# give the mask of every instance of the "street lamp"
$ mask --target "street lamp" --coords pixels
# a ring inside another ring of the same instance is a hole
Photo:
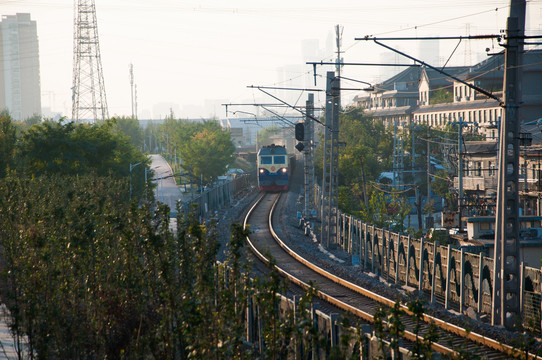
[[[130,169],[129,167],[130,173],[130,193],[129,198],[131,201],[132,195],[132,178],[131,174],[133,169],[137,166],[143,163],[141,162],[134,164],[130,164]]]

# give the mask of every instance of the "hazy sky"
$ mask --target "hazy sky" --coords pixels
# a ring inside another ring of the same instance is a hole
[[[337,0],[333,1],[307,0],[284,1],[230,0],[181,1],[169,0],[95,0],[106,91],[110,115],[131,115],[129,64],[133,64],[138,93],[138,115],[142,118],[164,118],[165,109],[173,108],[177,117],[204,117],[215,114],[222,118],[226,114],[221,106],[209,106],[213,99],[217,103],[228,102],[275,101],[247,85],[280,86],[299,86],[299,79],[311,79],[312,69],[305,61],[328,61],[334,58],[334,27],[338,24],[344,27],[342,37],[343,58],[345,62],[379,62],[387,50],[365,41],[355,42],[354,38],[367,35],[384,36],[437,36],[495,34],[505,27],[509,1],[382,0],[374,2],[355,0]],[[0,13],[4,16],[26,11],[37,23],[40,53],[42,105],[67,115],[71,114],[71,96],[73,57],[73,34],[74,2],[66,0],[0,0]],[[451,58],[451,65],[464,65],[466,61],[477,62],[485,48],[499,47],[490,40],[463,42]],[[379,75],[382,69],[372,67],[344,66],[344,76],[372,83],[382,79]],[[440,60],[445,61],[452,53],[457,41],[440,42]],[[418,43],[390,43],[411,54],[418,55]],[[304,41],[312,38],[313,50],[302,52]],[[307,94],[295,93],[295,97],[304,102]],[[325,75],[326,68],[317,67],[318,75]],[[345,102],[355,94],[344,92]],[[363,84],[350,83],[344,86],[359,87]],[[542,0],[531,1],[540,8]],[[256,111],[239,106],[238,110]],[[318,87],[324,87],[323,82],[319,80]]]

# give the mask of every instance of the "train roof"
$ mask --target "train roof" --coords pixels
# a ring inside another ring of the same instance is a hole
[[[282,155],[286,155],[287,153],[285,146],[277,145],[274,144],[270,145],[264,146],[259,150],[258,155],[271,155],[275,154]]]

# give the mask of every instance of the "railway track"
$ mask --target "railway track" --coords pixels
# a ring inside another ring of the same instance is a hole
[[[317,287],[318,296],[327,302],[372,324],[374,320],[374,315],[382,306],[391,307],[395,304],[395,300],[384,297],[366,288],[361,287],[337,276],[315,265],[295,252],[280,239],[273,226],[273,213],[282,195],[278,194],[262,194],[248,212],[244,221],[245,226],[250,224],[251,234],[247,240],[251,249],[260,260],[267,262],[269,257],[274,258],[279,272],[293,283],[307,289],[312,283]],[[418,334],[425,334],[432,323],[436,326],[439,340],[432,345],[434,351],[442,354],[454,356],[458,354],[458,349],[471,355],[471,358],[494,359],[509,359],[520,355],[516,349],[492,339],[428,315],[424,315],[424,322]],[[415,323],[407,307],[403,303],[402,308],[406,314],[401,317],[401,321],[405,326],[404,338],[408,341],[416,341],[414,330]],[[541,359],[533,355],[529,359]]]

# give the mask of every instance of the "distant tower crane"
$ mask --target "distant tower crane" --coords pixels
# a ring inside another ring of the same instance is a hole
[[[95,5],[94,0],[75,0],[75,7],[74,29],[73,72],[72,101],[72,120],[76,122],[87,120],[94,122],[98,120],[104,120],[109,118],[104,82],[100,51]]]

